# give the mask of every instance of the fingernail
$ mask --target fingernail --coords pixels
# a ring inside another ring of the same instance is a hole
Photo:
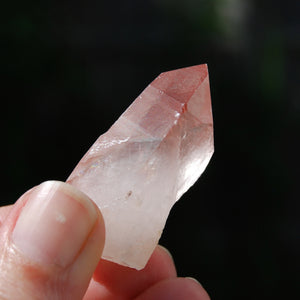
[[[185,277],[186,279],[191,280],[195,282],[201,286],[203,285],[196,279],[192,277]]]
[[[92,230],[97,219],[97,212],[92,202],[88,197],[71,186],[62,182],[52,181],[48,181],[40,185],[33,190],[27,203],[23,209],[16,223],[12,236],[12,240],[15,246],[26,256],[33,261],[44,264],[54,264],[64,268],[71,263],[80,251]]]

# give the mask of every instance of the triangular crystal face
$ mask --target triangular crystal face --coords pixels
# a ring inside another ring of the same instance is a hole
[[[104,217],[106,229],[106,241],[103,254],[103,258],[132,268],[141,269],[145,266],[159,240],[168,215],[173,204],[195,183],[206,167],[214,151],[213,140],[213,121],[212,116],[208,72],[206,64],[185,68],[163,73],[152,82],[120,117],[107,132],[99,137],[82,159],[71,174],[67,181],[87,194],[99,207]]]

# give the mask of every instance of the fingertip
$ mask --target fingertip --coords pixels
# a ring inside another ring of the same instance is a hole
[[[87,238],[98,219],[98,215],[90,199],[84,194],[67,184],[56,181],[47,181],[38,186],[32,193],[28,201],[22,210],[18,218],[12,234],[12,240],[15,246],[29,259],[37,263],[44,265],[56,265],[64,268],[73,262],[79,251],[82,249]]]
[[[165,247],[161,245],[158,245],[156,248],[156,250],[160,251],[164,253],[170,258],[173,263],[174,263],[174,259],[170,251]]]
[[[185,279],[194,281],[196,283],[202,287],[202,285],[196,278],[192,277],[185,277]]]
[[[168,275],[168,277],[176,277],[177,273],[173,257],[169,250],[163,246],[159,245],[158,245],[152,255],[147,265],[151,265],[153,269],[154,268],[161,268],[165,270],[165,271]]]
[[[201,295],[202,298],[200,299],[205,299],[210,300],[210,298],[207,292],[199,281],[193,277],[186,277],[184,278],[180,278],[185,280],[189,286],[193,287],[193,289],[197,291],[199,295]]]
[[[75,188],[65,183],[56,181],[47,181],[27,192],[19,199],[12,209],[1,228],[0,242],[4,253],[0,253],[4,258],[1,262],[2,273],[6,272],[9,276],[0,276],[0,285],[6,286],[5,296],[14,299],[19,299],[18,281],[21,285],[23,294],[32,295],[32,291],[36,291],[37,297],[42,294],[50,298],[55,294],[62,298],[81,299],[85,292],[89,282],[101,256],[105,238],[105,229],[102,214],[90,198]],[[14,281],[14,285],[5,284]]]

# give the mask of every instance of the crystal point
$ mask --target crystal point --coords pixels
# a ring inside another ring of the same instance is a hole
[[[156,78],[141,94],[112,126],[109,130],[98,138],[73,171],[67,181],[87,194],[99,206],[104,218],[106,229],[106,241],[103,253],[103,258],[132,268],[141,269],[145,266],[159,240],[168,215],[172,206],[195,182],[205,169],[213,153],[213,121],[212,116],[208,72],[206,64],[185,68],[163,73]]]

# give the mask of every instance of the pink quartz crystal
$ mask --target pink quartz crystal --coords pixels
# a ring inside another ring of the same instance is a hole
[[[85,155],[68,178],[68,182],[87,194],[99,207],[104,217],[106,228],[106,242],[102,258],[137,269],[143,269],[159,240],[170,210],[174,203],[194,184],[206,167],[213,153],[213,125],[208,72],[206,64],[191,67],[185,68],[163,73],[152,82],[120,117],[105,134],[101,135]]]

